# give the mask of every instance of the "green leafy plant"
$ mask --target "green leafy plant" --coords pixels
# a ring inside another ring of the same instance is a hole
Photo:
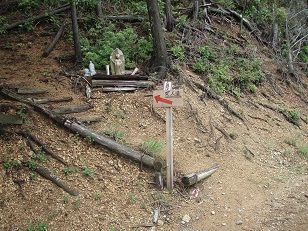
[[[134,68],[137,64],[149,59],[151,55],[152,49],[152,44],[150,40],[143,37],[137,34],[133,28],[129,27],[122,30],[118,31],[112,26],[110,26],[104,29],[99,28],[93,28],[92,34],[94,35],[93,39],[97,40],[97,36],[98,37],[102,38],[95,42],[96,43],[91,42],[91,38],[86,38],[84,37],[81,39],[82,49],[85,54],[85,63],[88,64],[91,60],[98,69],[103,67],[110,62],[110,55],[115,48],[119,48],[123,51],[125,58],[125,64],[126,68]]]
[[[30,224],[28,228],[27,227],[27,231],[46,231],[48,230],[48,226],[47,223],[43,222],[39,222],[35,224]]]
[[[300,155],[305,156],[303,157],[308,157],[308,145],[303,146],[299,147],[298,151]]]
[[[102,196],[100,192],[93,192],[91,196],[93,199],[97,201],[101,199],[101,195]]]
[[[299,125],[300,117],[300,113],[298,111],[294,110],[290,110],[289,112],[288,110],[286,114],[287,120],[296,125]]]
[[[85,139],[87,143],[92,144],[94,140],[94,138],[90,135],[88,135],[88,137],[87,135]]]
[[[135,194],[131,192],[129,192],[128,195],[128,200],[130,204],[135,204],[137,202],[137,198]]]
[[[41,146],[37,153],[36,158],[38,161],[42,162],[46,161],[46,157],[45,152]]]
[[[224,93],[227,91],[231,90],[232,82],[232,78],[229,74],[229,66],[221,64],[219,65],[215,65],[211,66],[210,72],[209,85],[214,91],[220,94]]]
[[[179,60],[179,61],[183,61],[185,58],[184,48],[180,45],[174,45],[176,46],[172,46],[170,50],[173,57]]]
[[[182,15],[178,17],[177,20],[177,25],[175,25],[179,28],[185,28],[185,27],[187,24],[187,15]]]
[[[93,173],[91,169],[89,167],[85,166],[85,168],[84,166],[82,172],[84,176],[89,177],[91,177]]]
[[[308,63],[308,45],[307,45],[303,47],[302,46],[301,52],[299,54],[299,56],[298,56],[301,61],[305,63]],[[1,28],[0,30],[1,32]]]
[[[152,140],[146,140],[142,145],[142,149],[145,153],[154,157],[159,154],[160,154],[164,147],[164,143],[162,141]]]
[[[77,171],[76,167],[72,166],[68,166],[64,167],[63,171],[66,176],[76,172]]]
[[[5,171],[9,171],[13,169],[14,168],[19,167],[21,166],[20,162],[19,162],[16,160],[8,160],[10,161],[5,161],[3,164],[3,169],[4,167]]]
[[[197,59],[195,63],[194,63],[192,67],[194,71],[201,74],[205,73],[206,69],[207,71],[208,65],[201,59]]]
[[[8,25],[6,18],[2,16],[0,16],[0,35],[6,33],[6,28]]]
[[[19,117],[20,115],[20,117],[23,121],[24,123],[27,117],[27,108],[23,107],[17,111],[16,113]]]
[[[29,169],[34,170],[38,167],[38,163],[37,162],[33,160],[29,160],[26,164],[26,165]]]
[[[121,141],[124,137],[124,132],[121,131],[115,128],[110,128],[110,129],[103,131],[102,134],[108,136],[116,141]]]

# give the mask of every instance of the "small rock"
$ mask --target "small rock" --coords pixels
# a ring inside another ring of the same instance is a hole
[[[162,220],[158,220],[157,223],[158,226],[160,226],[164,225],[164,222]]]
[[[211,214],[214,215],[215,215],[215,211],[211,211]]]
[[[243,223],[243,221],[239,220],[240,221],[236,221],[236,225],[242,225]]]
[[[182,224],[188,223],[189,223],[191,219],[189,215],[187,214],[185,214],[182,219]],[[185,223],[183,223],[183,222],[184,222]]]
[[[195,143],[201,143],[201,140],[197,138],[194,138]]]
[[[226,223],[222,223],[222,226],[226,226]]]
[[[225,195],[224,191],[222,194],[223,195]]]

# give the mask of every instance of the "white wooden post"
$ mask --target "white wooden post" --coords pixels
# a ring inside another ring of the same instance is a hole
[[[173,124],[172,111],[172,107],[168,107],[167,109],[166,107],[166,126],[167,144],[167,187],[168,190],[172,190],[173,188]]]

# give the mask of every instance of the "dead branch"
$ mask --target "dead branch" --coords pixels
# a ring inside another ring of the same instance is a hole
[[[54,38],[50,44],[44,51],[42,56],[45,57],[47,57],[53,50],[63,34],[66,24],[65,22],[64,22],[58,31]]]
[[[55,175],[50,171],[46,168],[41,166],[39,166],[34,169],[31,169],[36,172],[40,175],[46,179],[47,179],[51,181],[59,187],[63,189],[66,192],[73,196],[78,196],[79,194],[79,193],[76,189],[72,188],[69,186]]]
[[[63,164],[65,165],[69,165],[68,164],[63,158],[59,156],[48,148],[47,149],[46,145],[35,136],[28,131],[19,131],[18,134],[22,135],[24,137],[29,141],[31,141],[35,142],[38,146],[42,148],[42,149],[46,154],[51,156],[53,158],[57,160]],[[31,149],[31,146],[30,147]]]
[[[19,88],[17,91],[18,94],[43,94],[47,93],[47,91],[42,89],[38,89],[26,88]]]
[[[41,19],[46,18],[58,13],[63,12],[70,9],[70,6],[67,4],[56,9],[49,11],[43,13],[37,16],[27,18],[27,19],[16,22],[4,28],[6,30],[10,30],[15,28],[23,24],[28,23],[33,21],[37,21]]]

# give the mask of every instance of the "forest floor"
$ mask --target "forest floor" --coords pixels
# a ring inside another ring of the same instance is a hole
[[[79,170],[65,176],[63,165],[50,158],[42,164],[81,193],[78,197],[71,196],[55,185],[25,168],[14,169],[6,173],[3,164],[7,159],[24,160],[33,155],[23,138],[17,135],[8,137],[2,136],[0,142],[0,230],[25,230],[33,225],[48,225],[48,230],[160,230],[181,231],[282,230],[299,231],[308,230],[308,174],[307,155],[300,155],[300,149],[308,146],[308,107],[282,80],[277,71],[277,64],[264,52],[260,52],[265,71],[275,80],[274,86],[267,78],[255,94],[242,96],[238,99],[227,95],[223,96],[232,106],[246,118],[244,122],[233,116],[215,100],[207,98],[200,100],[201,90],[193,89],[186,84],[180,85],[184,90],[184,107],[174,109],[174,155],[176,178],[175,188],[173,192],[157,190],[153,183],[153,172],[150,168],[141,170],[139,165],[71,133],[29,107],[25,124],[6,128],[12,131],[19,129],[28,129],[70,164],[88,170],[89,175]],[[165,141],[165,109],[152,109],[151,91],[144,90],[131,93],[105,93],[95,92],[92,99],[87,100],[83,92],[74,92],[72,80],[63,74],[62,65],[55,59],[73,48],[62,41],[47,59],[41,57],[42,51],[50,39],[40,28],[31,33],[13,33],[0,37],[0,71],[1,83],[16,87],[33,87],[47,90],[50,97],[71,96],[75,99],[69,103],[54,104],[49,107],[58,107],[70,104],[90,103],[95,107],[83,115],[100,115],[104,120],[88,127],[99,132],[117,128],[125,134],[122,142],[137,149],[148,139]],[[180,176],[210,167],[216,163],[220,164],[220,169],[209,178],[188,189],[184,189],[179,182]],[[264,107],[260,103],[267,104],[299,111],[302,118],[298,127],[288,122],[282,114]],[[153,211],[158,205],[162,208],[157,226],[152,228],[138,226],[151,223]],[[183,66],[183,75],[196,81],[202,81],[188,68]],[[22,105],[20,103],[0,98],[1,104]],[[201,190],[197,198],[191,196],[191,191],[196,188]],[[189,222],[182,222],[185,215]]]

